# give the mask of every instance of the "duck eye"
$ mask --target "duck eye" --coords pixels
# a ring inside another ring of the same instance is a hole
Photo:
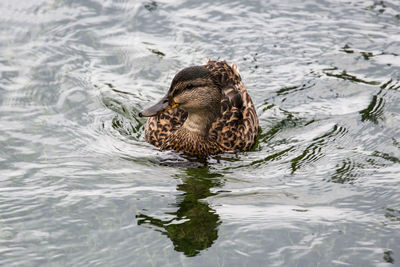
[[[194,87],[193,84],[189,83],[188,83],[185,88],[186,89],[192,89]]]

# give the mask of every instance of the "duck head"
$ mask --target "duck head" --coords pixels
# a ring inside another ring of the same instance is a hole
[[[210,71],[205,66],[192,66],[184,69],[177,73],[173,79],[170,87],[166,95],[155,104],[145,109],[139,113],[139,117],[151,117],[156,116],[171,109],[180,108],[188,112],[189,117],[195,114],[203,117],[206,121],[210,118],[209,114],[214,115],[219,112],[222,95],[221,90],[218,85],[214,80]]]

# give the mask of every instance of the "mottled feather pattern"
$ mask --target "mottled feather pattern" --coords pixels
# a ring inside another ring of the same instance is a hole
[[[182,128],[177,130],[178,133],[170,136],[167,140],[168,141],[164,143],[159,147],[163,150],[174,150],[178,152],[182,152],[188,155],[195,156],[205,156],[217,154],[224,152],[224,149],[215,142],[209,142],[209,140],[202,136],[192,135],[187,133],[187,131],[182,131]],[[179,130],[183,132],[182,134],[179,134]]]
[[[237,70],[236,65],[229,66],[225,61],[213,61],[209,60],[205,66],[212,74],[214,80],[218,85],[221,90],[222,95],[220,115],[211,125],[208,136],[205,138],[201,136],[193,136],[187,133],[183,133],[182,126],[188,115],[186,112],[179,108],[171,110],[148,119],[146,125],[146,140],[150,143],[164,150],[171,150],[180,151],[190,155],[201,155],[205,156],[217,154],[229,151],[247,151],[254,145],[258,132],[258,120],[254,106]]]
[[[188,114],[180,108],[176,109],[169,110],[165,112],[154,117],[148,118],[145,128],[146,136],[146,141],[155,146],[159,147],[166,142],[167,138],[172,134],[170,133],[176,132],[183,124],[186,119]]]
[[[205,66],[212,74],[213,77],[217,83],[219,83],[220,87],[223,88],[231,86],[239,85],[240,81],[241,83],[241,78],[238,72],[236,67],[232,67],[228,65],[225,61],[216,61],[208,60]],[[235,66],[237,65],[232,65]]]
[[[235,65],[231,67],[225,62],[211,61],[209,60],[206,66],[217,78],[224,91],[225,98],[221,101],[221,119],[216,120],[213,124],[210,130],[210,134],[217,137],[217,142],[227,151],[236,150],[245,151],[250,149],[255,142],[255,140],[258,134],[258,118],[255,111],[254,105],[243,83]]]

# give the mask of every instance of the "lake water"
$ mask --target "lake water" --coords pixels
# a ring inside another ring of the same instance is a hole
[[[75,0],[1,0],[0,5],[0,252],[0,266],[400,266],[400,6],[398,1],[329,0],[211,1],[179,0],[175,1]],[[144,141],[144,120],[137,113],[165,94],[175,73],[187,66],[203,64],[208,57],[236,63],[256,106],[262,130],[257,146],[250,152],[212,157],[206,165],[170,152],[162,152]]]

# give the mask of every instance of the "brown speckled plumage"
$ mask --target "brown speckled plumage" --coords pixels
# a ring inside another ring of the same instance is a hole
[[[142,115],[149,116],[145,129],[146,141],[164,150],[170,150],[181,151],[185,154],[204,157],[230,151],[247,151],[254,145],[258,132],[258,118],[252,101],[243,83],[235,65],[230,66],[224,61],[214,61],[208,60],[204,66],[198,66],[185,69],[176,75],[167,94],[164,106],[168,104],[171,109],[164,109],[156,114]],[[171,108],[175,101],[181,101],[178,108]],[[208,106],[200,106],[209,102]],[[204,114],[204,120],[200,116]],[[184,125],[185,120],[189,121]],[[190,117],[188,120],[188,112]]]

